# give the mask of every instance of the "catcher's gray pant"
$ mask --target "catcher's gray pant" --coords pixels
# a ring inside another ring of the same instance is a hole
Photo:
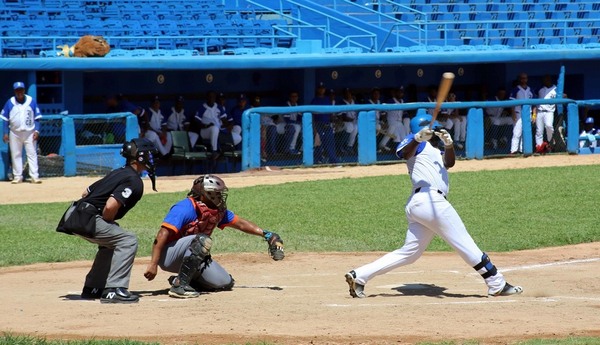
[[[124,230],[116,223],[108,223],[102,217],[96,216],[96,230],[94,238],[79,236],[90,242],[98,245],[98,251],[92,266],[86,277],[85,286],[99,288],[129,288],[131,272],[138,246],[137,236],[133,233]],[[75,208],[73,205],[67,212],[64,219],[67,219]]]
[[[232,283],[232,278],[226,270],[215,261],[210,261],[209,263],[203,262],[193,279],[193,281],[207,290],[217,290],[230,287]],[[159,265],[164,271],[175,273],[179,272],[184,257],[189,256],[191,252],[189,248],[192,241],[197,235],[188,235],[176,241],[168,243],[161,254]]]

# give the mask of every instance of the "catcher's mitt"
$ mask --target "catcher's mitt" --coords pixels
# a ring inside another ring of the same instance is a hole
[[[283,241],[280,236],[276,233],[267,231],[264,231],[264,237],[268,244],[268,248],[269,254],[272,259],[276,261],[282,260],[285,255],[283,249]]]

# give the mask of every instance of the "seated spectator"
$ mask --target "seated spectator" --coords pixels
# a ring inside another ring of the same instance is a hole
[[[579,146],[580,148],[587,147],[591,147],[593,148],[598,147],[598,140],[596,139],[596,135],[600,135],[600,132],[595,127],[595,122],[593,117],[587,117],[584,122],[584,128],[580,135]]]
[[[288,151],[291,154],[299,154],[297,147],[297,141],[302,129],[302,113],[297,112],[294,112],[283,115],[287,126],[293,127],[293,131],[292,133]],[[297,91],[293,91],[289,93],[287,103],[286,101],[287,106],[294,107],[299,105],[298,101],[299,95]]]
[[[220,118],[222,122],[221,131],[219,135],[219,145],[221,148],[226,144],[230,144],[234,147],[239,147],[242,141],[241,132],[242,130],[240,125],[236,125],[232,116],[230,116],[226,110],[226,105],[227,101],[224,93],[219,93],[217,100],[218,107],[221,112],[221,116]]]
[[[449,111],[449,120],[453,123],[450,125],[449,123],[446,127],[449,129],[454,127],[453,133],[453,137],[455,144],[458,149],[463,149],[465,144],[466,138],[466,129],[467,121],[466,116],[460,113],[460,109],[453,109]],[[457,102],[455,93],[449,93],[447,98],[447,102]]]
[[[195,114],[195,122],[199,125],[201,138],[208,141],[211,150],[215,155],[219,148],[218,143],[222,122],[221,118],[222,116],[222,109],[216,102],[217,93],[213,91],[209,91],[206,96],[206,101]],[[194,146],[195,142],[191,144]]]
[[[493,149],[498,149],[499,143],[505,145],[509,142],[508,134],[512,129],[513,122],[510,109],[502,107],[490,107],[485,109],[485,114],[489,117],[491,126],[489,136],[490,134]],[[506,88],[500,87],[491,101],[506,101]],[[503,125],[510,131],[502,130]]]
[[[395,110],[387,112],[387,128],[384,133],[384,135],[379,144],[379,149],[382,151],[390,151],[391,149],[388,145],[389,140],[392,139],[396,143],[401,142],[408,133],[408,130],[404,127],[403,120],[403,110]],[[403,87],[392,89],[392,98],[387,102],[390,104],[400,104],[404,103],[403,96]]]
[[[171,134],[168,130],[166,120],[161,111],[161,104],[157,95],[152,100],[147,112],[149,120],[147,128],[143,132],[142,136],[154,144],[162,157],[168,156],[171,152],[172,148],[172,138]]]
[[[354,152],[354,147],[356,140],[358,132],[358,126],[357,122],[358,114],[356,111],[348,111],[340,114],[340,118],[343,123],[343,129],[345,133],[347,138],[345,141],[345,147],[342,147],[341,151],[345,154],[350,154]],[[352,92],[349,88],[345,88],[343,92],[343,96],[342,100],[341,105],[354,105],[355,101],[354,96]]]
[[[178,96],[173,107],[171,107],[171,112],[168,118],[167,125],[168,130],[175,131],[190,131],[190,121],[188,117],[185,113],[184,100],[183,96]]]

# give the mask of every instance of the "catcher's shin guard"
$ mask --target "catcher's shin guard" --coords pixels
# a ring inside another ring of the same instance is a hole
[[[177,278],[173,280],[169,295],[173,297],[182,298],[190,298],[199,296],[198,292],[189,285],[195,275],[200,269],[201,263],[210,258],[210,249],[212,245],[212,240],[206,234],[198,234],[192,241],[190,245],[190,255],[183,258],[182,264],[179,271]]]

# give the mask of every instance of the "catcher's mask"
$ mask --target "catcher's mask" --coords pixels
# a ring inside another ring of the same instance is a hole
[[[208,174],[209,175],[203,175],[195,179],[192,187],[188,195],[198,201],[202,201],[200,196],[204,196],[208,202],[204,203],[210,208],[217,209],[222,211],[227,208],[226,203],[228,193],[228,189],[222,179],[216,176]]]
[[[153,143],[144,138],[136,138],[124,143],[120,152],[122,156],[126,158],[128,163],[133,160],[144,166],[152,183],[152,189],[156,192],[155,183],[155,169],[154,156],[157,152],[157,150]]]

